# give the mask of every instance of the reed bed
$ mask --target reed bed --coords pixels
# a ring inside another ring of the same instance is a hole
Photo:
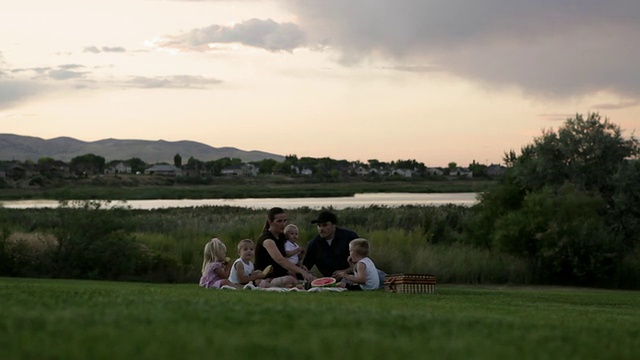
[[[50,276],[55,273],[56,237],[62,227],[78,227],[71,235],[82,236],[83,231],[93,234],[91,240],[100,235],[99,227],[109,228],[116,217],[122,217],[117,225],[130,227],[130,238],[139,248],[126,248],[126,252],[137,251],[129,269],[132,273],[126,276],[120,275],[120,279],[169,282],[196,282],[200,274],[203,245],[214,236],[226,242],[229,257],[236,257],[236,244],[243,239],[258,239],[266,219],[266,210],[223,206],[203,206],[203,207],[148,210],[122,209],[109,215],[112,210],[72,209],[0,209],[3,233],[1,250],[4,257],[12,256],[8,262],[22,268],[4,269],[3,275],[18,276]],[[436,275],[439,283],[489,284],[528,284],[531,280],[528,266],[524,260],[490,250],[477,248],[460,243],[448,244],[433,243],[425,232],[425,224],[430,216],[439,211],[438,207],[420,206],[406,206],[395,208],[378,206],[333,210],[339,217],[339,226],[348,227],[372,242],[371,256],[379,268],[388,273],[426,273]],[[300,243],[304,245],[317,234],[312,222],[318,211],[303,207],[287,210],[289,222],[299,225]],[[35,239],[48,239],[48,251],[33,251],[33,247],[43,248]],[[89,216],[96,218],[83,224],[82,220]],[[16,242],[18,238],[30,238],[30,241]],[[96,217],[92,211],[107,215]],[[69,216],[79,216],[74,222]]]

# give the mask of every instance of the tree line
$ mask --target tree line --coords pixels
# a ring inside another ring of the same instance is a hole
[[[267,159],[245,163],[239,158],[223,158],[205,161],[190,156],[185,163],[180,154],[175,154],[173,161],[173,166],[179,169],[191,171],[189,176],[198,177],[220,176],[226,168],[248,164],[257,168],[260,174],[295,175],[305,174],[306,169],[308,175],[319,180],[337,180],[345,176],[359,176],[376,177],[385,176],[408,177],[436,177],[454,174],[456,169],[460,169],[455,162],[450,162],[446,168],[435,168],[435,172],[429,171],[426,165],[413,159],[387,162],[371,159],[366,162],[356,161],[338,160],[327,157],[320,158],[306,157],[299,157],[295,155],[286,155],[283,161]],[[83,177],[102,174],[119,164],[124,164],[129,170],[125,172],[111,172],[118,174],[130,173],[135,174],[144,174],[147,168],[154,166],[137,157],[123,160],[112,160],[108,161],[102,156],[90,153],[72,158],[69,163],[49,157],[42,157],[35,163],[29,160],[23,162],[15,161],[0,161],[0,170],[5,170],[7,179],[17,181],[27,177],[28,170],[32,173],[36,173],[45,178]],[[487,165],[478,163],[474,160],[466,169],[475,178],[487,177],[492,178],[501,174],[489,173]],[[490,165],[494,167],[505,168],[500,165]],[[156,164],[171,165],[166,162]]]

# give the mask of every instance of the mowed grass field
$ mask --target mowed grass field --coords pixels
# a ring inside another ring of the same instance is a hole
[[[0,278],[0,358],[5,359],[343,359],[640,359],[640,292],[566,288],[524,288],[439,285],[437,294],[395,294],[382,291],[368,292],[281,293],[257,291],[204,289],[194,285],[172,285],[114,282]]]

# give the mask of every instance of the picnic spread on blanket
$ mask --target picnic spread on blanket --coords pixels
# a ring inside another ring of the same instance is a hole
[[[353,231],[337,226],[337,216],[329,211],[321,211],[316,219],[310,222],[316,225],[318,234],[304,246],[298,245],[299,229],[295,224],[287,224],[288,220],[285,210],[275,206],[269,210],[262,232],[255,243],[252,239],[241,239],[236,245],[238,257],[233,263],[227,255],[227,247],[221,239],[213,238],[205,245],[200,286],[207,288],[241,290],[251,290],[285,292],[299,291],[316,292],[368,291],[382,289],[394,293],[436,293],[436,276],[431,274],[399,273],[388,275],[377,267],[370,255],[370,242]],[[316,274],[310,271],[315,268]]]

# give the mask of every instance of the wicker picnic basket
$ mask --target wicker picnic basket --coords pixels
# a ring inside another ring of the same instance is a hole
[[[436,275],[420,274],[390,274],[386,276],[384,283],[386,291],[402,293],[436,293]]]

